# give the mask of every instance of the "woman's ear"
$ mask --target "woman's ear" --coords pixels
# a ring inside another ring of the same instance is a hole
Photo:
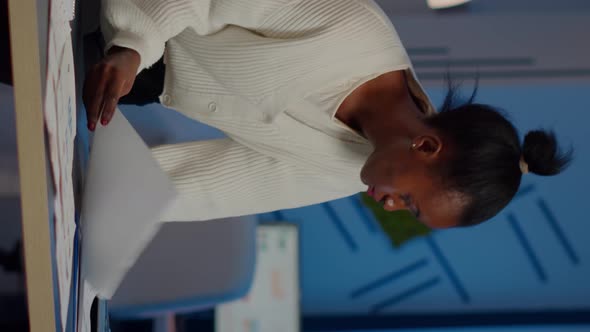
[[[416,151],[422,156],[428,159],[434,159],[438,158],[443,146],[442,141],[438,136],[434,135],[424,135],[416,137],[412,141],[412,150]]]

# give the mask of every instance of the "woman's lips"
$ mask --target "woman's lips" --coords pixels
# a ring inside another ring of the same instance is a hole
[[[374,198],[375,190],[374,186],[369,186],[368,191],[367,189],[367,193],[369,196]]]

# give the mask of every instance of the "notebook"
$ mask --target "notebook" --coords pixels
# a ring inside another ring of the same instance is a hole
[[[91,148],[90,159],[85,182],[81,213],[82,268],[81,275],[96,291],[99,298],[110,299],[127,272],[158,230],[161,212],[166,209],[176,196],[172,183],[153,158],[149,149],[118,109],[107,127],[99,126],[96,130]]]

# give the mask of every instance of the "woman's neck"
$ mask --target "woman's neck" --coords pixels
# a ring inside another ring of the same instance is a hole
[[[356,89],[346,98],[337,111],[336,117],[353,129],[358,131],[374,145],[390,142],[394,136],[401,137],[411,137],[425,128],[421,120],[424,116],[412,97],[406,80],[404,71],[395,71],[387,73],[367,82]]]

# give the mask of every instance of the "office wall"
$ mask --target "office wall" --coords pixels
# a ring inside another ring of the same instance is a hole
[[[521,0],[517,1],[511,0],[472,0],[469,4],[461,7],[452,9],[446,11],[455,12],[460,12],[474,14],[511,13],[549,13],[553,14],[558,13],[568,13],[586,11],[590,11],[590,2],[583,0],[563,0],[559,1],[549,0]],[[428,8],[426,1],[406,0],[397,0],[393,1],[387,0],[376,0],[376,2],[393,14],[402,15],[440,15]]]
[[[472,78],[477,73],[483,84],[532,84],[540,82],[587,82],[590,78],[590,65],[587,60],[590,56],[590,45],[583,36],[583,32],[590,31],[590,12],[586,11],[561,13],[526,13],[522,12],[506,13],[489,12],[485,14],[463,13],[456,13],[421,15],[403,15],[387,10],[412,60],[419,77],[424,84],[435,86],[442,84],[448,70],[457,78]]]

